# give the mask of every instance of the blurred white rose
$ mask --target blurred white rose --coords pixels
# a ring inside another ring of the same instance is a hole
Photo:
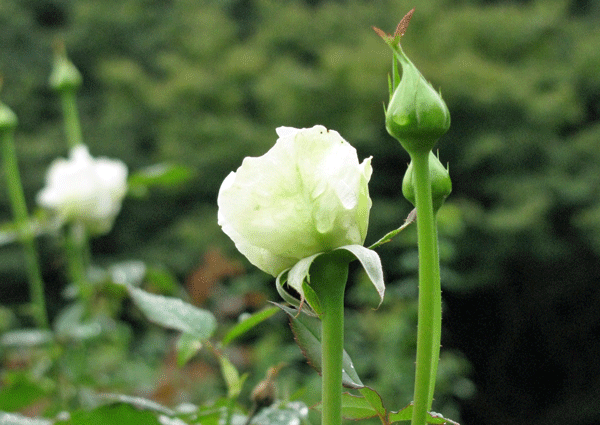
[[[38,193],[37,200],[38,204],[54,212],[63,221],[76,220],[83,221],[92,233],[104,233],[110,230],[114,220],[121,208],[122,200],[127,190],[127,177],[128,171],[126,165],[122,161],[105,158],[93,159],[85,145],[79,145],[71,149],[68,159],[59,158],[51,164],[46,176],[46,186]]]
[[[359,163],[356,150],[337,133],[322,126],[305,129],[281,127],[276,130],[279,138],[274,146],[264,155],[257,158],[247,156],[237,171],[229,174],[222,184],[218,196],[218,221],[223,230],[234,242],[238,250],[260,269],[274,276],[306,257],[347,245],[363,244],[366,236],[371,202],[368,191],[368,184],[372,171],[370,157]]]

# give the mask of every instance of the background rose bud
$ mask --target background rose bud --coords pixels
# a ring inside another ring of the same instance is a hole
[[[435,215],[439,209],[443,204],[445,200],[450,194],[452,190],[452,184],[448,170],[442,164],[434,153],[430,151],[429,156],[429,173],[430,175],[433,211]],[[403,193],[406,199],[416,206],[415,191],[415,180],[412,160],[407,169],[403,179],[402,188]]]
[[[293,265],[301,259],[320,252],[329,251],[341,246],[364,243],[367,231],[371,201],[368,191],[368,184],[372,171],[369,157],[359,164],[356,150],[337,133],[322,126],[317,126],[307,129],[281,127],[276,130],[279,138],[274,146],[264,155],[257,158],[247,157],[237,171],[229,174],[222,184],[218,196],[218,221],[223,230],[234,242],[238,250],[260,269],[274,276]]]
[[[104,233],[110,230],[114,220],[121,208],[122,200],[127,190],[127,167],[122,161],[105,158],[99,158],[95,159],[90,155],[86,146],[78,145],[70,151],[69,159],[57,159],[51,165],[46,176],[46,187],[38,193],[37,202],[43,207],[51,210],[63,220],[81,220],[87,225],[89,230],[94,233]]]

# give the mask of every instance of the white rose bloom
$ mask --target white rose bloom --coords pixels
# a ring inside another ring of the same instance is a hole
[[[46,187],[39,192],[37,198],[38,204],[54,212],[61,220],[82,220],[93,233],[104,233],[110,230],[114,220],[121,208],[122,200],[127,190],[127,177],[128,171],[126,165],[122,161],[105,158],[93,159],[85,145],[78,145],[70,151],[69,159],[58,158],[51,165],[46,176]]]
[[[257,158],[247,156],[237,171],[229,174],[222,184],[218,196],[218,221],[223,230],[234,242],[238,250],[260,269],[274,276],[306,257],[347,245],[363,244],[366,236],[370,209],[372,204],[368,191],[368,182],[372,174],[371,157],[359,163],[356,150],[336,132],[319,125],[312,128],[300,129],[281,127],[276,130],[279,138],[274,146],[264,155]]]

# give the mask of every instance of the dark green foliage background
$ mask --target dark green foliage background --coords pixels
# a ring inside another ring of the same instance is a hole
[[[154,191],[146,199],[127,199],[112,233],[92,241],[97,261],[137,258],[170,268],[184,280],[208,248],[216,245],[239,257],[216,223],[216,195],[222,179],[248,155],[259,156],[274,144],[276,126],[307,127],[318,123],[337,130],[358,149],[360,158],[373,155],[372,213],[369,243],[400,223],[410,207],[400,196],[400,184],[408,157],[385,132],[382,103],[388,99],[386,77],[391,65],[390,49],[370,30],[372,24],[390,32],[409,9],[418,6],[402,46],[434,87],[440,87],[452,115],[452,128],[439,144],[442,162],[449,161],[454,190],[440,216],[445,307],[444,347],[460,349],[472,363],[478,395],[462,405],[464,424],[591,424],[600,422],[600,363],[598,359],[600,323],[600,70],[600,3],[594,0],[532,0],[510,1],[436,0],[415,4],[404,1],[148,0],[3,0],[0,4],[0,71],[5,79],[1,97],[21,119],[16,139],[26,193],[31,209],[50,160],[66,154],[59,101],[47,86],[54,38],[64,39],[70,57],[83,74],[84,85],[78,96],[85,140],[94,156],[120,157],[133,170],[162,161],[179,162],[195,169],[194,181],[175,191]],[[380,249],[391,290],[413,276],[414,242],[402,238]],[[0,275],[4,303],[27,296],[18,246],[0,249]],[[60,265],[51,249],[45,256],[45,272],[51,285]],[[0,194],[0,219],[10,220],[6,193]]]

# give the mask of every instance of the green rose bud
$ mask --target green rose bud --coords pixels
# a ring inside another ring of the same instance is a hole
[[[55,50],[54,61],[53,68],[49,80],[50,87],[57,91],[75,91],[80,88],[82,81],[82,77],[80,73],[73,63],[67,58],[64,45],[60,44]]]
[[[218,196],[218,221],[223,230],[234,242],[238,250],[260,269],[274,276],[297,263],[301,259],[347,245],[363,244],[366,236],[371,202],[368,191],[368,184],[372,171],[369,157],[359,164],[356,150],[337,133],[322,126],[317,126],[307,129],[281,127],[276,130],[279,138],[274,146],[263,156],[256,158],[246,157],[238,170],[229,174],[222,184]]]
[[[393,35],[388,34],[377,28],[373,28],[392,49],[394,57],[393,78],[389,85],[390,93],[390,101],[386,110],[386,128],[389,134],[396,138],[410,154],[417,152],[426,152],[432,150],[437,141],[450,128],[450,116],[449,111],[440,94],[425,79],[403,51],[400,42],[406,30],[414,11],[414,9],[404,16]],[[402,69],[401,79],[397,65],[399,61]]]
[[[386,128],[389,134],[396,138],[408,152],[424,152],[432,150],[438,139],[447,132],[450,126],[450,116],[449,111],[441,96],[425,79],[410,60],[406,56],[399,45],[394,50],[394,57],[400,62],[402,69],[402,77],[392,96],[386,111]]]
[[[0,132],[6,132],[13,131],[16,127],[18,125],[18,121],[17,117],[14,113],[8,106],[1,102],[0,103]]]
[[[436,155],[432,151],[429,154],[429,167],[431,183],[433,209],[435,215],[453,189],[448,170],[443,166]],[[403,195],[415,206],[415,181],[412,161],[408,167],[403,179],[402,187]]]

